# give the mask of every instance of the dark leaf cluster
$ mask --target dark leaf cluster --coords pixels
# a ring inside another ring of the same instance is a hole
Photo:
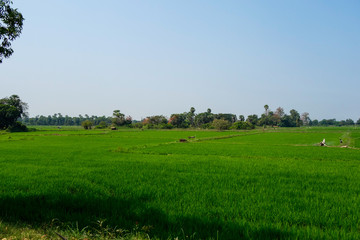
[[[21,100],[18,95],[12,95],[12,96],[0,99],[0,130],[6,129],[8,128],[16,125],[18,120],[22,117],[26,117],[27,115],[26,109],[27,110],[28,109],[28,105],[22,101]]]
[[[11,47],[11,42],[20,36],[23,27],[23,23],[24,19],[22,15],[18,10],[11,7],[12,1],[8,0],[0,0],[0,63],[2,63],[3,59],[12,56],[13,50]]]

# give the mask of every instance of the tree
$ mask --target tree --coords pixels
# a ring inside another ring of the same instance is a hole
[[[132,118],[130,115],[125,118],[125,123],[126,125],[130,125],[132,122]]]
[[[305,126],[309,125],[310,120],[311,121],[309,117],[309,113],[307,112],[305,112],[301,114],[301,118],[300,118],[301,120]]]
[[[311,126],[318,126],[319,125],[319,121],[316,119],[310,122],[311,124]]]
[[[295,127],[296,125],[292,120],[291,116],[290,116],[286,114],[284,114],[279,124],[280,127]]]
[[[92,129],[90,128],[94,125],[93,124],[90,120],[86,120],[81,123],[81,124],[84,128],[84,129],[88,130],[86,129]]]
[[[10,126],[15,124],[16,120],[17,119],[19,115],[19,111],[13,106],[2,104],[0,104],[0,130],[6,129]]]
[[[208,109],[207,112],[200,113],[195,116],[195,125],[198,127],[205,127],[211,123],[214,119],[214,114],[212,114],[210,109]]]
[[[275,124],[279,126],[281,122],[281,119],[284,115],[284,109],[280,107],[278,107],[274,113],[272,117]]]
[[[187,116],[187,119],[190,124],[193,128],[194,125],[195,117],[195,108],[193,107],[192,106]]]
[[[169,123],[168,119],[165,116],[161,115],[154,115],[156,116],[151,116],[144,119],[142,123],[144,128],[153,129],[169,129],[173,128],[173,125]]]
[[[249,115],[246,120],[248,122],[252,124],[253,125],[257,125],[258,121],[259,120],[257,115],[255,114],[251,115]]]
[[[117,126],[121,126],[125,124],[125,116],[124,114],[119,111],[121,110],[114,110],[113,113],[112,123]]]
[[[236,115],[228,113],[217,113],[219,114],[215,114],[214,117],[216,119],[224,119],[230,122],[231,124],[237,121],[237,119]]]
[[[241,122],[245,121],[245,119],[244,115],[239,115],[239,121],[243,121]]]
[[[261,117],[258,122],[259,125],[265,125],[263,126],[269,125],[273,126],[275,123],[276,125],[276,121],[273,116],[274,116],[274,113],[271,111],[267,111],[267,114],[265,114],[265,113],[261,115]]]
[[[24,19],[22,15],[18,10],[11,7],[12,1],[10,0],[0,0],[0,62],[1,64],[4,58],[8,58],[12,55],[13,51],[11,47],[11,42],[21,35],[22,28]]]
[[[16,125],[16,123],[19,118],[27,116],[27,115],[26,111],[28,107],[28,105],[20,100],[19,96],[15,95],[13,95],[8,98],[6,98],[0,99],[0,129],[5,129]]]
[[[28,108],[28,104],[22,101],[21,100],[18,95],[15,95],[15,94],[7,98],[0,99],[0,104],[2,104],[9,105],[14,107],[18,110],[19,114],[18,118],[25,117],[27,116],[27,112],[26,112]]]
[[[275,112],[274,114],[278,115],[280,118],[284,116],[285,112],[284,114],[284,109],[282,107],[278,107]]]
[[[170,124],[177,128],[187,128],[189,127],[189,123],[187,119],[187,113],[182,113],[184,114],[172,114],[168,122]]]
[[[300,114],[294,109],[290,110],[290,116],[292,123],[291,125],[295,127],[300,127],[302,124],[302,122],[300,118]]]
[[[165,116],[161,115],[154,115],[156,116],[151,116],[146,118],[144,122],[145,122],[145,124],[157,125],[162,124],[167,124],[168,122],[167,118]]]
[[[231,124],[228,120],[222,119],[215,119],[212,123],[213,127],[214,127],[219,130],[221,131],[222,130],[226,130],[230,128]]]
[[[266,105],[264,105],[265,113],[266,117],[268,115],[268,111],[269,107],[266,103]]]
[[[340,126],[346,126],[346,121],[344,120],[340,120],[342,121],[339,121],[337,125]]]
[[[354,125],[356,123],[351,119],[346,119],[345,121],[345,125],[350,126],[350,125]]]

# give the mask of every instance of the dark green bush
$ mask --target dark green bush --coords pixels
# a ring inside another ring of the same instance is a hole
[[[202,124],[201,127],[203,129],[214,129],[214,125],[213,127],[212,123],[204,123],[206,124]]]
[[[171,129],[175,127],[171,124],[169,123],[167,123],[165,124],[164,122],[162,125],[161,123],[161,129]]]
[[[171,124],[167,123],[154,124],[148,123],[149,124],[145,124],[141,127],[144,129],[171,129],[175,127]]]
[[[242,130],[250,130],[255,128],[255,126],[249,122],[241,121],[239,121],[232,124],[231,129]]]
[[[20,122],[17,122],[13,125],[8,127],[7,130],[9,132],[28,132],[28,128],[25,126],[27,125],[25,125]]]
[[[85,130],[91,129],[93,125],[93,124],[90,120],[86,120],[81,123],[81,124]]]
[[[128,126],[131,128],[139,128],[139,129],[143,128],[143,126],[142,122],[135,122],[137,123],[133,123]]]
[[[104,129],[108,127],[108,125],[105,121],[101,121],[96,127],[95,125],[95,129]]]

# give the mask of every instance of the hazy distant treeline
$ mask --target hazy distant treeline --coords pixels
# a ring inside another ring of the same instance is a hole
[[[246,117],[242,115],[237,116],[230,113],[219,113],[215,114],[209,109],[205,112],[199,113],[195,113],[195,108],[192,107],[189,112],[179,113],[174,113],[168,118],[162,115],[149,116],[140,121],[132,120],[131,116],[126,116],[118,110],[114,110],[112,117],[100,116],[90,116],[86,114],[84,116],[80,115],[76,117],[64,116],[60,113],[47,116],[25,117],[21,121],[28,125],[43,125],[66,126],[84,126],[85,121],[88,127],[97,126],[101,127],[116,126],[143,128],[158,128],[162,129],[181,128],[195,128],[242,129],[251,129],[257,126],[299,127],[302,126],[351,126],[355,124],[360,124],[360,119],[356,121],[349,119],[338,121],[335,119],[312,120],[307,112],[300,114],[293,108],[288,114],[279,106],[274,112],[269,109],[268,105],[264,106],[265,112],[260,116],[253,114]]]
[[[94,125],[98,125],[102,121],[108,124],[112,124],[112,117],[100,116],[90,116],[86,114],[84,116],[80,115],[77,117],[71,117],[67,115],[64,116],[60,113],[59,113],[51,115],[45,116],[42,115],[33,117],[26,117],[22,119],[23,123],[27,124],[28,125],[44,125],[65,126],[81,126],[81,123],[87,120],[91,121]]]
[[[257,126],[286,127],[315,126],[351,126],[356,124],[360,124],[360,119],[355,122],[351,119],[338,121],[335,119],[312,120],[307,112],[301,114],[294,109],[290,109],[289,113],[285,113],[283,108],[279,107],[273,112],[268,105],[264,105],[264,113],[259,116],[256,114],[248,115],[245,119],[245,115],[237,115],[230,113],[213,113],[209,107],[206,112],[196,113],[194,106],[187,112],[171,114],[170,119],[162,115],[149,116],[139,121],[133,120],[131,116],[127,116],[119,110],[114,110],[112,117],[88,115],[73,117],[67,115],[63,116],[61,113],[45,116],[28,117],[26,111],[28,107],[27,103],[22,102],[18,95],[13,95],[0,99],[0,130],[19,131],[28,131],[26,125],[80,126],[90,130],[93,127],[102,129],[104,128],[129,127],[133,128],[154,129],[189,128],[216,129],[222,130],[233,129],[253,129]]]

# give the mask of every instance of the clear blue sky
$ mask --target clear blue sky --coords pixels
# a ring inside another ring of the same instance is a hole
[[[267,103],[272,111],[281,105],[287,114],[293,107],[300,113],[309,112],[311,119],[335,118],[339,120],[350,118],[357,121],[360,117],[360,0],[339,1],[330,0],[316,1],[179,1],[63,0],[59,1],[39,0],[14,0],[14,5],[26,17],[21,37],[13,43],[14,55],[0,64],[0,98],[16,94],[29,104],[30,116],[59,113],[75,116],[82,114],[111,116],[113,110],[118,109],[136,119],[152,115],[162,114],[168,117],[173,113],[187,112],[193,105],[197,114],[211,108],[213,113],[260,114],[264,112],[263,106]]]

